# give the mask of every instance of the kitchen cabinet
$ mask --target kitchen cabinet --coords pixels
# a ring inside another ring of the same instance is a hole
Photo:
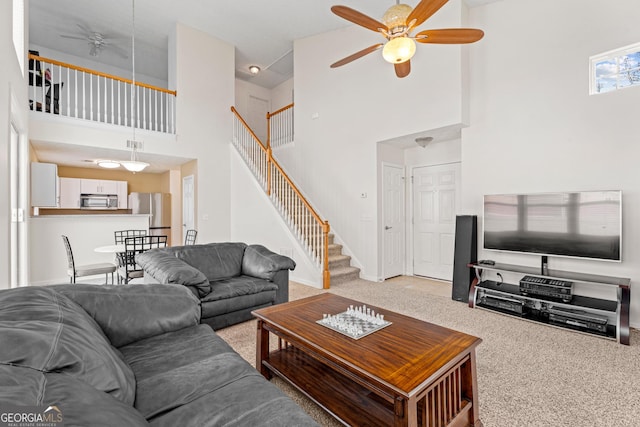
[[[33,162],[31,164],[31,205],[34,207],[58,207],[58,189],[57,164]]]
[[[118,188],[117,181],[106,180],[88,179],[81,179],[80,186],[81,194],[90,194],[109,195],[113,195],[117,194]]]
[[[116,181],[117,187],[118,205],[118,209],[128,209],[128,181]]]
[[[76,209],[80,208],[81,180],[77,178],[71,178],[61,177],[59,180],[59,207],[63,209]]]

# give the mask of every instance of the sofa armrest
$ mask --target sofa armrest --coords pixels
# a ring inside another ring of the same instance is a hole
[[[88,314],[94,318],[113,346],[120,347],[139,340],[168,332],[176,331],[199,324],[200,320],[200,301],[188,290],[183,287],[158,284],[153,285],[101,286],[76,284],[51,286],[58,292],[66,296],[81,306]]]
[[[242,261],[242,274],[251,276],[271,281],[278,272],[282,270],[294,270],[296,265],[292,259],[286,256],[280,255],[273,252],[261,245],[250,245],[245,249]]]
[[[187,286],[197,297],[201,298],[207,295],[211,292],[211,287],[208,279],[201,271],[183,261],[172,254],[158,250],[150,250],[137,255],[136,260],[137,264],[143,268],[145,275],[149,275],[159,283],[166,284],[177,284]]]

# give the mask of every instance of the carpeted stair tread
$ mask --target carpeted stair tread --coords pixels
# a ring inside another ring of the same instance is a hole
[[[329,260],[329,268],[331,269],[345,267],[351,266],[350,265],[351,256],[341,254],[331,255],[330,253]]]
[[[343,246],[339,244],[329,244],[328,247],[329,256],[338,255],[342,254],[342,250]]]
[[[330,270],[331,285],[335,285],[355,280],[359,278],[360,269],[356,267],[347,266],[349,267],[342,267]]]

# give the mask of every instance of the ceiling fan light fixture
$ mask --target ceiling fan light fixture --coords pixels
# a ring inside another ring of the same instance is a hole
[[[394,28],[400,27],[404,27],[408,24],[406,21],[413,9],[411,6],[404,4],[397,4],[390,7],[385,13],[382,18],[382,22],[386,25],[392,35],[395,33]]]
[[[382,54],[384,59],[388,62],[394,64],[399,64],[408,61],[414,56],[416,49],[416,45],[413,39],[404,36],[393,38],[387,42],[384,46]]]
[[[120,167],[120,163],[116,161],[112,160],[99,160],[96,162],[98,166],[103,167],[101,168],[114,169]]]
[[[261,68],[259,66],[255,65],[250,65],[248,69],[251,74],[256,75],[261,71]]]

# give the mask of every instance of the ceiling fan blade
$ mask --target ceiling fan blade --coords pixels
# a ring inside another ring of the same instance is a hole
[[[380,22],[362,13],[350,8],[345,6],[341,6],[337,5],[331,7],[331,11],[342,18],[366,28],[371,30],[377,32],[381,29],[387,30],[387,26]]]
[[[410,60],[408,60],[402,63],[396,64],[394,64],[394,66],[395,72],[397,77],[402,78],[408,76],[411,70]]]
[[[84,33],[88,34],[92,34],[94,31],[91,30],[86,24],[82,23],[76,23],[76,24]]]
[[[416,34],[415,39],[418,42],[423,43],[446,44],[463,44],[476,42],[484,36],[484,32],[478,29],[464,28],[458,28],[454,29],[446,29],[426,30]]]
[[[85,37],[80,36],[64,35],[60,35],[60,37],[65,38],[71,39],[80,40],[86,41],[88,39]]]
[[[409,15],[406,22],[410,23],[414,18],[416,21],[413,27],[417,27],[434,14],[445,4],[449,1],[447,0],[422,0],[412,11]]]
[[[377,50],[381,48],[384,44],[380,43],[379,44],[373,45],[344,58],[332,64],[331,64],[330,68],[336,68],[349,63],[359,58]]]

